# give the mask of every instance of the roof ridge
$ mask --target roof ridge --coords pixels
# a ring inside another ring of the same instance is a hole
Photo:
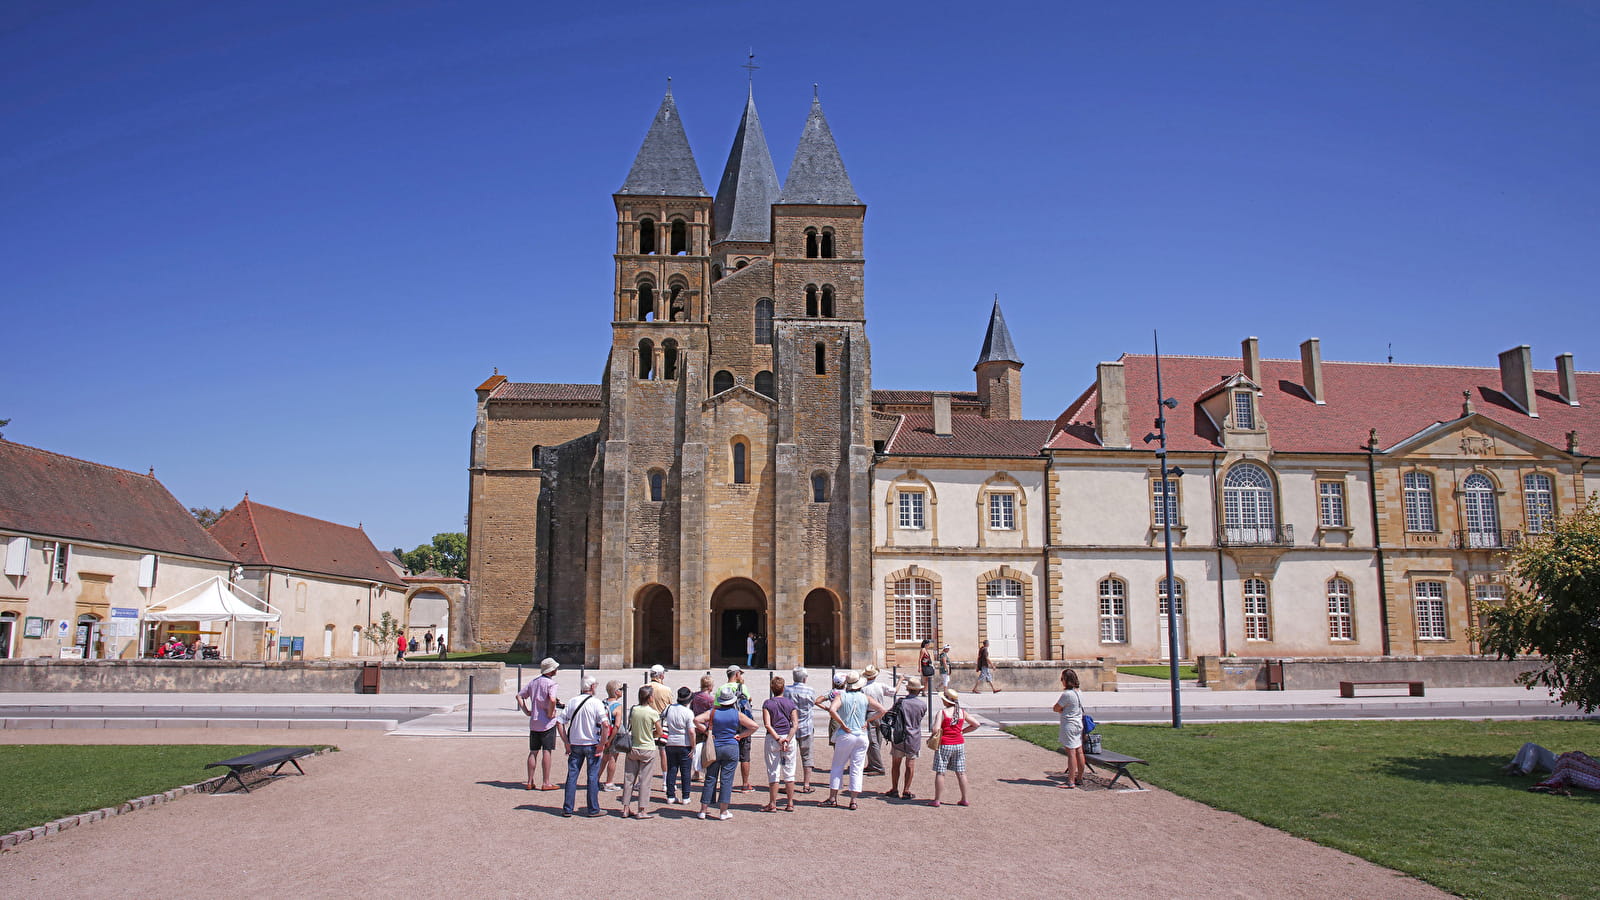
[[[244,508],[243,514],[251,534],[254,538],[255,544],[263,559],[270,559],[255,520],[253,513],[254,504],[250,500],[247,491],[239,505]]]
[[[93,466],[110,471],[123,473],[139,477],[149,478],[160,483],[152,473],[140,473],[136,471],[74,456],[6,439],[0,438],[0,444],[7,444],[19,448],[49,455],[62,459]]]

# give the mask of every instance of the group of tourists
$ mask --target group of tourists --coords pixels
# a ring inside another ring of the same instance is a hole
[[[652,666],[648,682],[627,698],[621,682],[609,681],[600,697],[598,679],[584,676],[579,693],[563,702],[557,695],[555,676],[560,664],[547,658],[540,663],[540,674],[517,691],[517,704],[531,724],[526,789],[549,791],[564,789],[550,780],[558,741],[568,757],[561,815],[606,816],[598,801],[602,791],[620,790],[622,817],[648,819],[654,776],[661,770],[666,804],[687,806],[697,800],[692,782],[700,780],[698,818],[727,820],[732,793],[756,791],[750,780],[754,738],[762,735],[761,759],[767,774],[767,798],[761,812],[796,811],[797,796],[817,792],[811,783],[814,764],[820,764],[814,710],[827,714],[827,742],[831,747],[827,796],[817,807],[857,810],[865,775],[890,775],[889,799],[916,801],[912,786],[924,748],[932,752],[932,807],[943,806],[945,774],[954,774],[961,806],[969,806],[965,736],[980,726],[949,687],[932,694],[939,707],[929,723],[930,699],[923,676],[909,677],[903,698],[880,681],[877,667],[835,673],[831,687],[819,693],[808,684],[808,670],[795,667],[789,680],[774,674],[768,685],[768,698],[757,705],[741,665],[727,667],[727,682],[717,687],[709,674],[701,679],[698,690],[668,687],[663,666]],[[1065,670],[1056,711],[1062,715],[1061,740],[1069,755],[1068,787],[1082,783],[1082,702],[1075,673]],[[586,805],[577,807],[579,785],[584,788]]]
[[[396,640],[396,661],[404,662],[408,653],[416,653],[420,650],[425,650],[430,653],[434,651],[435,638],[430,629],[420,640],[414,635],[408,637],[404,635],[398,636]],[[438,659],[447,659],[447,648],[444,636],[440,635],[437,640]]]

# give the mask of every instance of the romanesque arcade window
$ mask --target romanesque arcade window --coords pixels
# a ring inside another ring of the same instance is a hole
[[[754,342],[758,345],[770,345],[773,341],[773,326],[774,304],[770,298],[762,298],[755,304],[754,329]]]
[[[731,446],[731,456],[733,476],[733,484],[749,484],[748,460],[749,450],[748,444],[743,439],[736,439]]]
[[[811,479],[813,502],[820,503],[829,502],[829,479],[826,473],[820,471],[812,474]]]
[[[723,392],[731,389],[734,385],[734,377],[732,373],[726,370],[718,370],[713,377],[713,384],[712,389],[714,394]]]
[[[649,472],[647,478],[649,497],[652,502],[660,502],[664,500],[665,473],[657,468]]]
[[[647,217],[640,219],[638,226],[638,253],[642,255],[652,255],[656,253],[657,230],[655,221]]]
[[[775,398],[775,379],[774,375],[771,371],[763,370],[756,373],[754,383],[754,387],[757,392],[769,397]]]

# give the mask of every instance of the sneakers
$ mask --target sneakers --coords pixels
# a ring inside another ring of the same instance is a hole
[[[725,811],[718,816],[719,820],[729,820],[733,818],[733,815],[731,811]]]

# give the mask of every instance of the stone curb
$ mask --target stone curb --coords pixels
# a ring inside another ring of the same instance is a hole
[[[83,825],[175,800],[190,793],[203,792],[208,786],[213,788],[225,779],[227,775],[220,775],[192,784],[185,785],[163,792],[132,799],[114,807],[106,807],[85,813],[66,816],[38,826],[22,829],[0,836],[0,852],[12,851],[22,844]],[[312,756],[319,756],[337,750],[337,748],[323,748],[315,750]]]

